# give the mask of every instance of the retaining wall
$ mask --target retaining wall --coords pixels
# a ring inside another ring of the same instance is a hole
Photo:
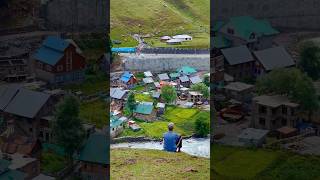
[[[184,66],[189,66],[193,67],[198,70],[203,71],[210,71],[210,54],[144,54],[140,55],[130,54],[121,54],[124,64],[125,70],[132,71],[150,71],[154,72],[169,71],[175,70]]]

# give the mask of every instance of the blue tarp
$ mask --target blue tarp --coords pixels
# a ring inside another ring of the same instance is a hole
[[[113,48],[112,49],[111,48],[112,52],[119,53],[135,53],[136,52],[136,48],[132,47],[121,47],[117,48]]]

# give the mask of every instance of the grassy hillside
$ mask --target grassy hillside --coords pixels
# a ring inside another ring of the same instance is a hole
[[[111,149],[111,162],[110,166],[111,170],[111,179],[125,179],[129,180],[140,179],[173,179],[177,180],[184,179],[192,179],[205,180],[210,179],[210,160],[205,158],[201,158],[192,156],[182,153],[170,153],[162,151],[155,150],[121,149]]]
[[[165,35],[186,34],[190,34],[197,37],[201,37],[200,40],[195,39],[195,46],[209,46],[209,34],[210,0],[137,0],[133,1],[127,0],[111,0],[111,36],[113,40],[121,40],[122,42],[121,46],[134,46],[138,44],[130,35],[135,33],[142,34],[149,34],[153,37],[148,41],[157,41],[159,36]],[[155,42],[155,46],[160,46],[162,45]],[[188,44],[188,46],[193,46],[193,44]],[[206,40],[203,40],[204,36]],[[146,39],[147,43],[148,39]]]
[[[320,179],[320,157],[312,156],[304,156],[281,151],[272,151],[260,149],[249,149],[234,147],[215,145],[211,148],[212,166],[212,177],[217,180],[240,179],[238,180],[244,179],[248,180],[259,179],[265,180],[272,179],[288,179],[297,180],[304,179],[308,180],[315,179]]]

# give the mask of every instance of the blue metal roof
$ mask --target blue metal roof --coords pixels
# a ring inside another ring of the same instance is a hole
[[[35,58],[38,60],[47,64],[54,65],[64,56],[63,52],[61,52],[48,48],[44,46],[40,48],[35,55]]]
[[[133,75],[134,74],[132,74],[129,72],[125,72],[121,77],[121,79],[120,80],[126,83],[128,82]]]
[[[63,51],[68,47],[70,43],[61,38],[57,36],[48,36],[44,42],[43,41],[43,46],[45,46],[59,51]]]
[[[64,50],[68,47],[70,43],[66,41],[65,40],[55,36],[48,36],[41,46],[37,51],[34,57],[38,60],[42,62],[47,64],[54,65],[62,58],[64,54]]]
[[[111,51],[117,53],[135,53],[136,52],[136,48],[132,47],[121,47],[117,48],[112,48]]]

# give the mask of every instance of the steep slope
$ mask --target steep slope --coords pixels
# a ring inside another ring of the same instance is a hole
[[[209,37],[210,0],[137,0],[133,1],[127,0],[111,0],[110,5],[111,3],[111,35],[112,39],[121,40],[126,45],[135,45],[136,42],[129,36],[135,33],[142,34],[149,34],[152,36],[171,35],[183,33],[193,34],[195,33],[203,35],[204,32]]]

